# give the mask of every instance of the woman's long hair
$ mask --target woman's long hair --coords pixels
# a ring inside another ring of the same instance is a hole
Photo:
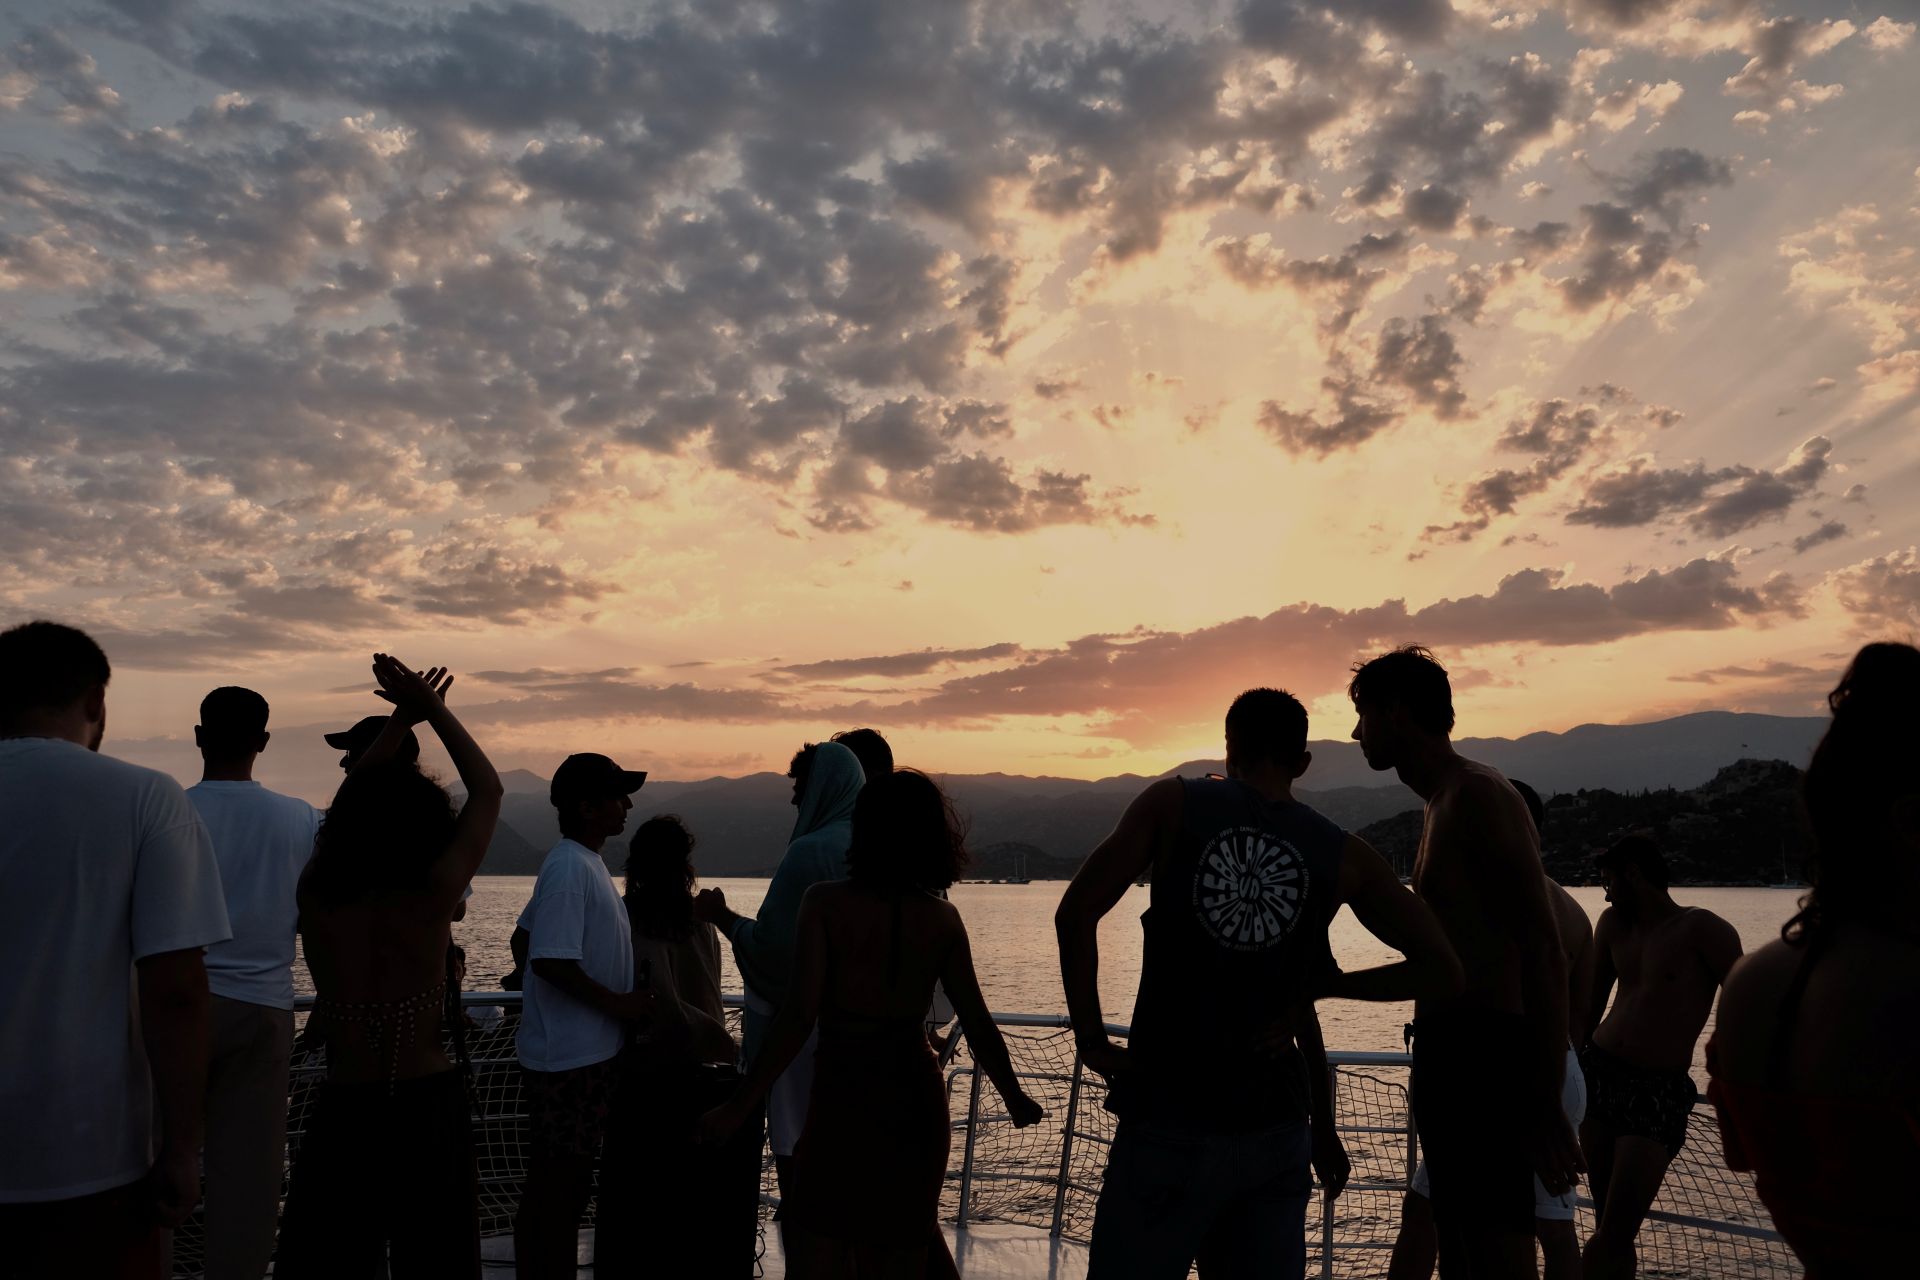
[[[858,796],[853,813],[851,844],[846,855],[851,879],[884,887],[943,891],[956,881],[967,866],[966,829],[952,803],[932,779],[913,769],[901,769],[868,781]]]
[[[412,763],[389,762],[357,768],[342,782],[321,823],[304,887],[326,905],[346,905],[383,892],[418,892],[428,888],[430,869],[452,840],[457,815],[449,793]]]
[[[692,902],[697,883],[691,855],[696,841],[681,819],[672,815],[659,815],[642,822],[629,842],[629,856],[624,871],[626,880],[625,901],[634,928],[646,937],[679,940],[690,936],[693,924]]]
[[[1898,807],[1920,794],[1920,651],[1908,644],[1885,642],[1866,645],[1859,651],[1828,698],[1832,721],[1802,779],[1802,796],[1816,849],[1809,876],[1812,889],[1801,901],[1801,909],[1782,929],[1783,938],[1794,944],[1816,938],[1822,929],[1869,904],[1886,889],[1886,861],[1905,852],[1887,827]]]

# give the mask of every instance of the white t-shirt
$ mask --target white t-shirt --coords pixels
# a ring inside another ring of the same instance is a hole
[[[529,932],[528,964],[523,983],[523,1013],[517,1038],[518,1061],[529,1069],[553,1072],[570,1070],[609,1060],[618,1054],[625,1040],[622,1023],[563,993],[537,976],[531,962],[540,959],[575,959],[587,975],[614,992],[632,991],[634,966],[631,934],[625,907],[599,854],[569,839],[563,839],[544,857],[532,897],[517,924]]]
[[[297,880],[312,854],[320,813],[305,801],[274,792],[253,781],[201,781],[186,793],[209,830],[224,892],[233,938],[209,948],[205,959],[211,993],[252,1004],[291,1010],[295,1001],[291,970],[295,955]]]
[[[163,774],[97,754],[71,742],[41,738],[0,739],[0,1028],[0,1203],[48,1202],[84,1196],[139,1181],[152,1166],[155,1117],[150,1076],[137,1019],[137,959],[208,945],[230,936],[218,868],[206,829],[177,783]]]

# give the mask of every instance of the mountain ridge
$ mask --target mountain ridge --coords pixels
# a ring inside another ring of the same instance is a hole
[[[1585,724],[1559,733],[1541,731],[1516,738],[1466,738],[1455,741],[1459,751],[1527,781],[1544,795],[1597,790],[1626,794],[1667,789],[1683,791],[1709,784],[1725,766],[1749,757],[1803,765],[1828,721],[1822,718],[1711,711],[1630,725]],[[1220,771],[1222,762],[1196,758],[1155,775],[1123,774],[1091,780],[1003,773],[935,774],[969,822],[974,876],[1010,875],[1016,848],[1034,879],[1068,876],[1108,832],[1133,794],[1157,778]],[[794,817],[790,782],[780,773],[763,771],[737,777],[716,776],[696,781],[649,781],[637,795],[629,832],[648,816],[671,812],[684,818],[696,837],[695,866],[705,876],[771,875],[789,838]],[[1418,807],[1420,801],[1391,774],[1372,771],[1352,741],[1311,740],[1312,763],[1295,794],[1353,831]],[[529,770],[509,770],[501,821],[518,839],[497,839],[480,874],[529,875],[559,835],[545,780]],[[611,864],[621,865],[625,854],[610,847]]]

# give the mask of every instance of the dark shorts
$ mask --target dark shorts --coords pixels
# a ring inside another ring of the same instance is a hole
[[[1531,1236],[1534,1230],[1535,1196],[1526,1107],[1539,1090],[1526,1076],[1527,1064],[1536,1058],[1525,1022],[1521,1016],[1474,1010],[1419,1018],[1413,1044],[1412,1103],[1431,1188],[1434,1215],[1444,1254],[1449,1240],[1462,1232],[1478,1234],[1490,1231]]]
[[[318,1090],[293,1162],[274,1268],[275,1280],[331,1280],[335,1277],[375,1275],[388,1251],[392,1280],[420,1277],[472,1280],[480,1275],[476,1169],[465,1073],[451,1070],[395,1083],[325,1084]]]
[[[1305,1274],[1305,1215],[1312,1188],[1309,1127],[1305,1121],[1243,1133],[1216,1134],[1162,1127],[1122,1118],[1116,1130],[1096,1208],[1089,1250],[1089,1276],[1094,1280],[1185,1280],[1197,1260],[1201,1277],[1297,1277]]]
[[[1695,1084],[1687,1072],[1639,1067],[1590,1044],[1579,1053],[1588,1088],[1587,1122],[1616,1136],[1642,1137],[1663,1145],[1670,1160],[1678,1154],[1686,1140],[1689,1117],[1698,1095]]]
[[[607,1128],[618,1071],[617,1058],[566,1071],[548,1072],[522,1068],[529,1144],[533,1154],[591,1158],[598,1154]]]
[[[763,1131],[757,1120],[743,1125],[729,1141],[715,1145],[697,1144],[693,1137],[693,1126],[707,1110],[731,1098],[741,1079],[733,1069],[664,1062],[629,1053],[623,1060],[600,1171],[595,1263],[597,1276],[746,1277],[755,1274]]]

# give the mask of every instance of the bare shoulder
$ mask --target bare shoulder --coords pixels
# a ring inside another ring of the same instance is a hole
[[[803,895],[803,905],[810,905],[817,909],[834,909],[845,903],[856,887],[855,882],[849,879],[818,881],[808,887]]]
[[[1746,954],[1734,965],[1726,981],[1721,1002],[1721,1022],[1731,1013],[1737,1018],[1756,1011],[1777,1009],[1779,1002],[1792,982],[1805,954],[1805,949],[1777,938],[1757,950]]]
[[[1462,759],[1462,765],[1441,788],[1434,798],[1433,806],[1446,816],[1457,816],[1463,812],[1504,814],[1524,812],[1525,802],[1507,779],[1497,769],[1479,762]]]
[[[1723,944],[1730,939],[1737,944],[1739,940],[1737,930],[1726,920],[1710,910],[1702,907],[1688,907],[1685,921],[1686,929],[1690,937],[1703,944]]]
[[[1613,906],[1609,905],[1603,909],[1594,924],[1594,935],[1596,942],[1605,943],[1613,940],[1621,927],[1621,917]]]
[[[1548,877],[1547,882],[1549,895],[1554,904],[1557,919],[1564,941],[1574,941],[1584,946],[1594,935],[1593,926],[1584,909],[1569,891],[1557,882]]]

